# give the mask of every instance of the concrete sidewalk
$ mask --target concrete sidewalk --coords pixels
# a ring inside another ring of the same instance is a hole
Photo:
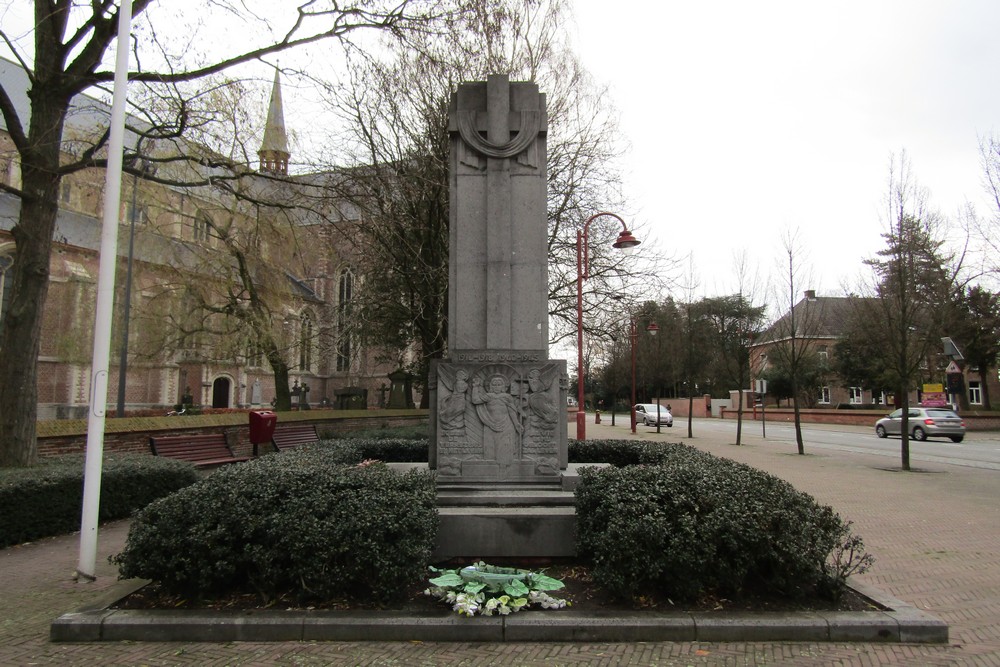
[[[125,521],[101,528],[98,582],[78,585],[70,579],[77,562],[78,537],[69,535],[0,551],[0,601],[0,664],[7,665],[479,665],[502,664],[533,665],[770,665],[774,664],[847,665],[901,664],[914,665],[1000,665],[1000,473],[940,464],[921,464],[919,472],[899,473],[885,457],[826,451],[799,457],[786,443],[772,443],[744,432],[743,447],[734,447],[727,436],[699,437],[699,422],[694,423],[694,439],[687,440],[685,423],[657,434],[641,427],[634,437],[620,418],[617,427],[593,424],[591,416],[587,438],[640,438],[687,444],[771,472],[835,508],[844,518],[851,520],[879,561],[864,580],[945,620],[950,625],[950,645],[799,643],[736,643],[502,644],[417,642],[185,643],[52,644],[48,642],[49,625],[57,616],[91,602],[116,583],[114,572],[105,558],[120,549],[128,528]]]

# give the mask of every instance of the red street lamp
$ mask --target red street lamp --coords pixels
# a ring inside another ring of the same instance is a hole
[[[576,438],[581,441],[585,440],[586,424],[586,417],[584,409],[584,378],[585,374],[583,360],[583,281],[589,277],[588,254],[588,233],[590,224],[596,219],[602,216],[610,216],[621,222],[623,228],[612,247],[628,252],[641,243],[629,231],[624,220],[616,214],[608,212],[599,212],[586,220],[582,228],[577,234],[577,273],[578,373],[578,401],[576,417],[577,433]]]
[[[636,403],[636,344],[637,334],[635,317],[633,315],[630,319],[631,370],[631,404],[630,408],[631,418],[631,432],[636,434],[636,427],[637,423],[635,407]],[[651,322],[645,329],[650,335],[654,336],[659,332],[659,327],[655,322]],[[658,429],[659,427],[659,414],[657,414]]]

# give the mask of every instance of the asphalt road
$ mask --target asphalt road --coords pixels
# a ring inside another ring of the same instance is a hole
[[[911,465],[919,462],[942,463],[1000,471],[1000,432],[968,432],[962,443],[954,443],[947,439],[934,439],[922,442],[910,440],[910,455]],[[875,436],[873,427],[817,424],[802,424],[802,432],[805,450],[816,449],[871,454],[899,460],[901,456],[901,442],[899,436],[880,439]],[[762,422],[744,421],[742,436],[763,437],[772,442],[788,442],[791,451],[795,449],[794,425],[782,422]],[[736,420],[695,419],[693,423],[694,435],[710,433],[722,437],[729,433],[735,442]],[[672,429],[660,428],[664,432],[676,431],[681,438],[687,434],[687,420],[678,417]],[[640,424],[637,428],[655,432],[655,428],[644,427]]]

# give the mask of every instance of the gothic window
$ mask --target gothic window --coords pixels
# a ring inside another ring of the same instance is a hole
[[[193,224],[193,236],[195,241],[208,241],[212,227],[212,223],[210,217],[206,214],[200,211],[195,218]]]
[[[343,269],[340,274],[338,289],[337,320],[337,348],[336,371],[343,372],[349,370],[352,350],[351,345],[351,337],[349,331],[349,321],[351,302],[353,295],[353,285],[354,279],[353,272],[349,269]]]
[[[304,371],[310,371],[312,366],[313,328],[312,318],[308,313],[304,313],[301,317],[300,322],[299,359],[299,368]]]
[[[137,224],[144,224],[148,222],[148,211],[147,206],[137,201],[134,205],[130,202],[128,209],[129,217],[127,222],[134,222]]]
[[[262,346],[255,341],[250,341],[247,346],[246,357],[246,364],[250,367],[262,367],[263,353]]]
[[[2,254],[0,257],[0,322],[2,322],[9,306],[11,290],[11,282],[10,269],[13,263],[13,258],[7,254]]]
[[[850,402],[852,404],[863,404],[863,391],[861,387],[854,386],[849,388]]]

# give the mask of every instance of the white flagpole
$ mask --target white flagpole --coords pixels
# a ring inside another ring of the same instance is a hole
[[[91,380],[90,406],[84,479],[79,562],[77,569],[77,579],[92,581],[96,578],[97,541],[109,365],[116,267],[124,140],[124,131],[132,13],[131,0],[122,0],[119,7],[116,64],[110,122],[110,127],[95,320]]]

